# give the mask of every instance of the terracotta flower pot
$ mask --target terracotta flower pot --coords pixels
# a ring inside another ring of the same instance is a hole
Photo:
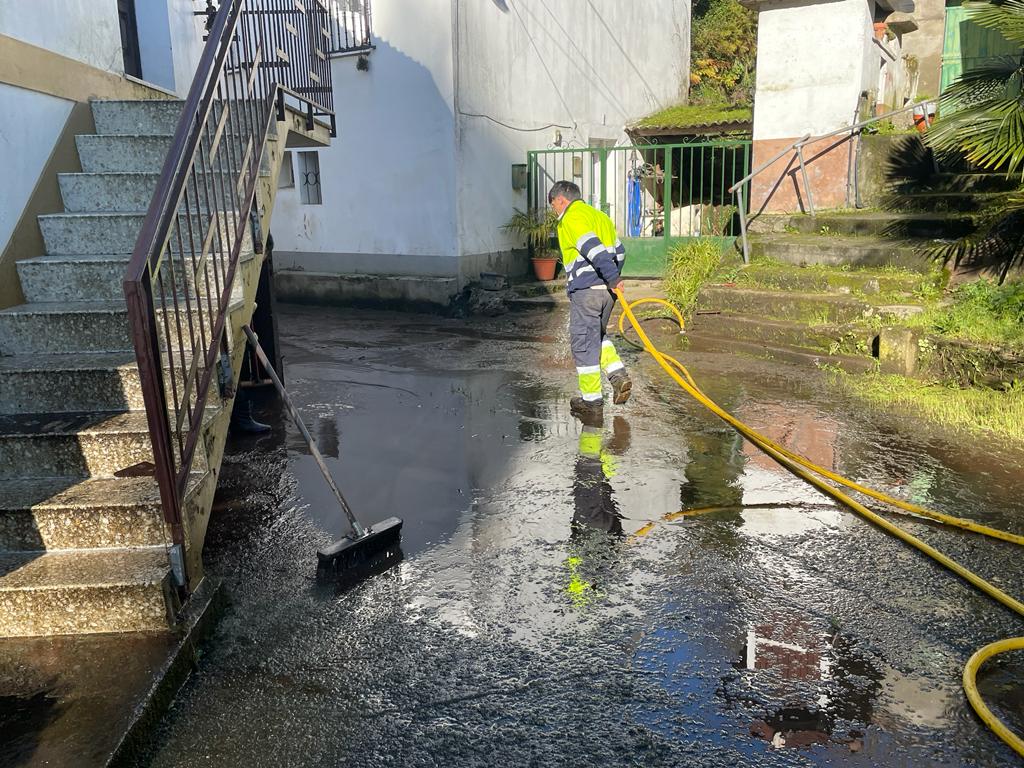
[[[535,257],[531,259],[535,275],[538,281],[550,281],[554,279],[557,265],[557,258],[539,257]]]

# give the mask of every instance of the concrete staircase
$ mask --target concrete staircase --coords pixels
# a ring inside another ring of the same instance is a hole
[[[700,294],[699,311],[691,326],[693,348],[708,351],[741,351],[760,356],[817,366],[832,365],[851,371],[871,370],[878,364],[881,342],[879,328],[918,310],[920,292],[937,290],[943,283],[940,257],[945,247],[976,230],[982,208],[1004,197],[1015,185],[999,174],[968,173],[964,174],[935,174],[926,179],[894,182],[881,209],[828,211],[813,216],[780,214],[757,217],[751,242],[752,263],[726,284],[707,285]]]
[[[96,102],[92,106],[98,134],[76,137],[82,172],[59,175],[65,212],[38,217],[47,253],[17,263],[26,304],[0,311],[0,636],[165,630],[174,623],[178,607],[167,551],[170,538],[163,521],[139,379],[129,334],[121,281],[179,116],[180,101]],[[210,478],[206,456],[198,458],[190,494],[206,487]],[[214,405],[208,414],[211,425],[218,414]]]

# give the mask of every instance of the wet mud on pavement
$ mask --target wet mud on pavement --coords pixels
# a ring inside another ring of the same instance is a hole
[[[491,766],[1016,765],[1015,755],[974,717],[960,689],[961,667],[975,649],[993,640],[1023,633],[1020,619],[775,466],[682,394],[652,363],[620,344],[635,381],[633,401],[609,412],[603,430],[583,432],[567,411],[574,384],[563,314],[538,312],[465,320],[364,311],[285,307],[280,317],[288,385],[349,501],[367,522],[395,515],[405,518],[402,564],[343,593],[314,581],[315,550],[345,533],[342,519],[297,432],[271,403],[256,412],[276,427],[271,435],[231,442],[206,543],[207,571],[224,578],[232,604],[140,766]],[[838,401],[817,373],[726,355],[684,355],[703,389],[738,417],[825,466],[914,501],[1020,533],[1024,532],[1023,455],[973,438],[962,444]],[[903,518],[905,526],[1015,595],[1022,593],[1023,560],[1013,546]],[[1021,659],[1012,657],[985,667],[984,692],[1009,723],[1022,730]]]

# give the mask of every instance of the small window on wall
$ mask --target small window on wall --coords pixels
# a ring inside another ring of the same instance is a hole
[[[311,205],[318,205],[322,203],[318,152],[298,152],[298,181],[300,189],[300,199],[302,204]]]
[[[279,189],[294,188],[295,185],[294,174],[292,152],[286,150],[283,155],[282,162],[277,185]]]

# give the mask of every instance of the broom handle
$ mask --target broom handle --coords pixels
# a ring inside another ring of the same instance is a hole
[[[366,530],[356,517],[332,477],[326,465],[311,436],[283,385],[259,343],[258,338],[248,325],[244,325],[243,331],[262,365],[269,375],[286,406],[291,418],[300,431],[306,442],[311,453],[316,461],[323,476],[336,498],[357,537],[362,537],[366,535]]]

